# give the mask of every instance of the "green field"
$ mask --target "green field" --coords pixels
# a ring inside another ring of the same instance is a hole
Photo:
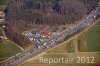
[[[0,42],[0,61],[4,60],[20,52],[21,52],[21,48],[20,50],[18,47],[11,43],[7,41],[2,41],[4,42]]]
[[[81,34],[78,38],[79,39],[81,39],[81,41],[84,41],[80,43],[81,45],[86,44],[86,50],[79,50],[81,53],[81,51],[84,52],[96,52],[100,51],[100,19],[99,22],[96,22],[98,23],[93,26],[87,31]],[[82,38],[82,36],[83,36],[83,37]]]
[[[90,29],[89,30],[87,33],[87,51],[93,52],[100,51],[100,21]]]
[[[21,49],[14,44],[9,41],[5,40],[4,40],[0,38],[0,61],[4,60],[22,51],[21,50]],[[2,28],[0,28],[0,36],[4,36],[4,32]]]
[[[7,5],[8,4],[8,0],[0,0],[0,5]]]
[[[63,45],[57,47],[49,51],[46,52],[48,53],[71,53],[75,52],[75,49],[74,44],[77,43],[73,40],[72,40],[68,42],[63,44]],[[61,50],[58,50],[59,49]]]

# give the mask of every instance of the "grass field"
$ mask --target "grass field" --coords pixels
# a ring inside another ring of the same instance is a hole
[[[87,51],[93,52],[100,51],[100,21],[90,29],[89,30],[87,33]]]
[[[0,61],[2,61],[18,53],[22,51],[20,48],[11,42],[6,40],[4,40],[0,38]],[[0,36],[4,36],[3,29],[1,27],[0,32]]]
[[[0,5],[7,5],[8,1],[9,0],[0,0]]]
[[[21,52],[21,48],[20,50],[18,47],[11,43],[7,41],[2,41],[4,42],[0,42],[0,61],[4,60],[20,52]]]
[[[81,45],[86,44],[87,46],[86,45],[86,50],[81,50],[79,51],[86,52],[99,52],[100,50],[100,20],[99,18],[99,22],[96,22],[98,23],[93,26],[87,31],[81,34],[78,38],[79,39],[81,39],[81,42],[83,39],[83,42],[80,43]],[[83,37],[82,38],[82,36],[83,36]]]
[[[73,40],[69,41],[71,42],[64,43],[64,44],[53,49],[49,51],[46,52],[48,53],[71,53],[75,52],[75,48],[74,44],[77,43]],[[59,49],[61,50],[58,50]]]

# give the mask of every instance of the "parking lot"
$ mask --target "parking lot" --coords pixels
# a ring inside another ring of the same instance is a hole
[[[21,34],[23,34],[31,41],[33,45],[37,48],[43,44],[44,42],[53,37],[58,35],[67,28],[55,27],[41,27],[43,28],[34,29],[25,31]]]

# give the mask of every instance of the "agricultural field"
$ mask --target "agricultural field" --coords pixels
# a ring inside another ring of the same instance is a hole
[[[0,42],[0,61],[4,60],[12,56],[17,54],[17,53],[21,52],[21,49],[14,45],[14,44],[7,41],[4,41]]]
[[[7,5],[8,1],[9,0],[0,0],[0,5]]]
[[[100,51],[100,19],[99,22],[97,24],[92,27],[90,27],[92,28],[88,30],[87,35],[87,51],[92,52]]]
[[[82,33],[77,39],[77,40],[80,40],[78,41],[78,45],[80,45],[78,49],[79,50],[79,52],[99,52],[100,51],[100,18],[98,21],[95,25],[91,27],[88,31]],[[84,46],[84,47],[83,46]],[[83,48],[82,48],[83,47]]]

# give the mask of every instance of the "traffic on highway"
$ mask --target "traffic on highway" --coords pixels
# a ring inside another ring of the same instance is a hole
[[[99,6],[94,10],[84,19],[79,23],[74,25],[71,27],[66,29],[62,29],[58,31],[51,31],[51,30],[47,32],[45,32],[43,31],[38,34],[39,35],[34,34],[30,32],[28,32],[24,33],[26,32],[22,33],[27,36],[28,38],[29,36],[30,41],[31,41],[35,42],[32,44],[35,44],[35,48],[30,49],[23,52],[14,56],[11,58],[10,58],[3,63],[2,64],[1,66],[16,66],[21,63],[32,57],[33,57],[41,53],[47,49],[55,46],[57,43],[58,42],[61,40],[66,38],[67,36],[72,35],[80,30],[89,26],[95,21],[99,14],[100,17],[100,6]],[[46,37],[44,36],[43,36],[44,34],[48,35],[46,34],[50,35]],[[41,39],[42,38],[44,37],[48,39],[45,40]],[[41,35],[42,32],[42,37],[41,36]],[[39,37],[40,37],[41,37],[40,39]]]

